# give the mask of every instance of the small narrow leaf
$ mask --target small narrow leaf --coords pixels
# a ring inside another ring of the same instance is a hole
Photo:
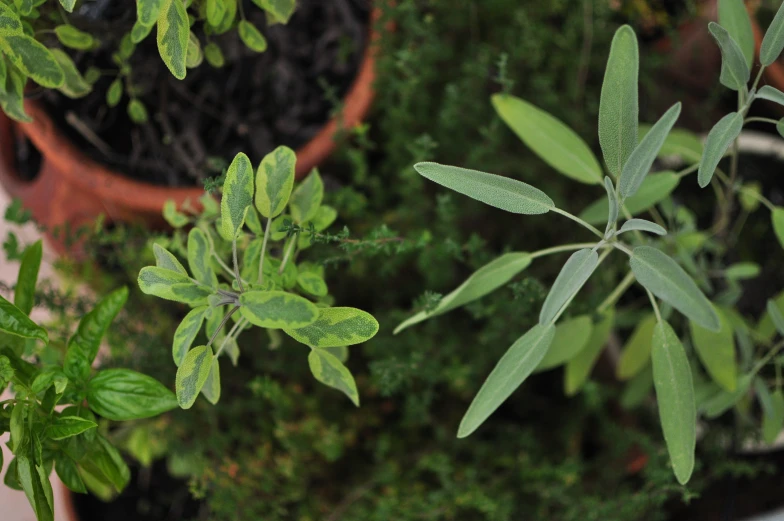
[[[784,93],[774,87],[769,85],[765,85],[760,88],[756,93],[755,98],[768,100],[779,104],[784,106]]]
[[[53,509],[52,488],[46,472],[43,467],[35,465],[34,461],[20,454],[16,458],[17,479],[23,490],[34,511],[38,521],[54,521]]]
[[[475,272],[457,288],[442,298],[433,310],[427,311],[421,311],[398,325],[394,332],[396,334],[413,325],[428,319],[445,313],[485,296],[508,282],[515,276],[529,266],[531,262],[530,254],[523,252],[514,252],[505,254],[493,260]]]
[[[636,215],[648,209],[654,205],[667,198],[679,183],[680,177],[672,172],[662,172],[647,175],[639,189],[634,195],[626,199],[623,206],[632,215]],[[608,200],[603,196],[580,213],[579,217],[591,224],[598,225],[605,221],[608,214]]]
[[[324,349],[316,349],[312,349],[308,357],[308,361],[311,372],[318,381],[343,393],[357,406],[359,406],[359,396],[355,381],[349,370],[331,353]]]
[[[461,438],[467,437],[477,429],[525,380],[539,364],[544,357],[553,340],[555,333],[555,326],[551,324],[540,324],[533,327],[513,344],[499,361],[482,386],[469,407],[460,424],[457,436]]]
[[[747,10],[743,0],[719,0],[718,5],[718,10],[719,22],[727,31],[731,37],[738,45],[744,57],[747,67],[751,68],[753,63],[755,45],[751,21]]]
[[[737,263],[727,267],[724,272],[726,278],[734,280],[743,280],[757,277],[760,273],[761,269],[759,265],[749,262],[745,262],[741,263]]]
[[[709,30],[720,47],[722,56],[722,64],[720,78],[720,83],[725,86],[733,90],[742,91],[745,89],[750,77],[750,69],[740,48],[727,31],[720,25],[711,21],[708,25]]]
[[[611,174],[617,178],[621,173],[623,167],[637,144],[638,120],[638,86],[639,54],[636,35],[630,26],[624,25],[617,30],[613,38],[602,85],[599,110],[599,139],[605,162]]]
[[[347,307],[335,307],[331,308],[321,308],[317,320],[308,326],[294,329],[284,328],[285,333],[300,342],[311,347],[322,348],[345,346],[353,345],[364,342],[375,336],[379,329],[379,324],[372,315],[359,309]]]
[[[703,152],[703,145],[700,137],[688,130],[677,128],[673,128],[667,136],[659,152],[658,157],[670,157],[674,156],[679,158],[686,164],[690,165],[699,163]],[[640,138],[644,137],[651,129],[652,125],[640,124]]]
[[[189,266],[195,280],[207,286],[215,288],[218,286],[218,281],[217,276],[211,264],[211,249],[209,241],[204,232],[198,228],[192,228],[188,235],[187,248]]]
[[[202,306],[193,309],[186,315],[178,326],[173,336],[172,351],[173,358],[176,366],[179,367],[191,347],[193,342],[201,329],[206,314],[209,308],[206,306]]]
[[[719,318],[709,301],[685,271],[673,260],[662,252],[655,248],[647,246],[639,246],[634,249],[630,261],[631,268],[637,281],[657,297],[665,301],[693,321],[707,329],[717,331],[721,328]]]
[[[323,278],[312,272],[298,272],[297,282],[300,288],[302,288],[305,292],[318,297],[323,297],[327,295],[328,291],[327,285]]]
[[[767,302],[767,311],[776,329],[780,334],[784,336],[784,316],[776,304],[774,300],[770,299]]]
[[[82,31],[71,25],[66,24],[57,26],[54,29],[55,34],[59,40],[64,46],[79,50],[89,50],[95,44],[95,40],[91,34]]]
[[[590,249],[582,249],[572,254],[561,270],[554,283],[542,307],[539,318],[539,324],[544,325],[552,322],[560,310],[585,283],[598,265],[598,253]]]
[[[735,342],[732,326],[723,312],[718,312],[721,328],[717,331],[711,331],[694,323],[690,323],[692,340],[697,354],[713,381],[728,391],[733,392],[737,389],[738,377],[738,370],[735,352]]]
[[[625,232],[638,230],[660,235],[666,235],[667,231],[659,225],[650,221],[642,219],[630,219],[624,223],[618,232],[618,235]]]
[[[564,364],[573,358],[585,348],[591,335],[593,328],[591,317],[588,315],[582,315],[557,324],[555,334],[553,340],[546,354],[537,367],[536,372],[547,370]]]
[[[157,21],[157,43],[159,52],[164,62],[174,76],[181,81],[186,75],[186,58],[190,29],[190,25],[184,2],[180,0],[162,0]]]
[[[243,225],[247,208],[253,204],[254,186],[253,168],[249,159],[244,153],[239,153],[234,158],[227,171],[223,189],[223,195],[221,201],[221,233],[226,240],[233,240],[240,231]]]
[[[241,39],[246,46],[253,51],[259,53],[264,52],[267,48],[267,42],[265,38],[257,28],[251,23],[246,20],[241,20],[238,25],[238,33]]]
[[[25,249],[22,257],[16,286],[14,292],[14,305],[27,315],[32,311],[35,301],[35,289],[43,253],[41,240],[40,240]]]
[[[743,114],[738,112],[733,112],[723,117],[711,130],[706,138],[703,155],[698,172],[698,182],[700,187],[703,188],[709,184],[712,178],[718,164],[732,143],[739,135],[743,126]]]
[[[291,195],[289,204],[291,215],[294,221],[301,224],[310,220],[314,217],[320,206],[323,199],[324,189],[322,180],[317,170],[314,169],[297,187]]]
[[[605,182],[604,182],[608,200],[609,207],[608,218],[605,233],[605,237],[607,237],[609,233],[614,227],[619,215],[619,209],[617,197],[614,186],[611,179],[609,177],[605,177]]]
[[[261,215],[266,218],[274,218],[281,214],[288,203],[292,190],[295,178],[296,156],[293,150],[284,146],[280,146],[264,157],[256,173],[256,186],[255,205]]]
[[[619,180],[618,189],[619,196],[622,201],[636,193],[642,184],[661,148],[666,138],[679,116],[681,109],[681,103],[676,103],[655,123],[651,129],[634,149],[624,166]]]
[[[694,455],[696,443],[696,409],[691,371],[685,351],[678,337],[667,322],[661,322],[654,330],[652,342],[653,346],[652,351],[653,373],[661,424],[674,472],[679,483],[686,484],[690,479],[694,466]]]
[[[281,291],[248,291],[240,295],[240,312],[250,323],[261,327],[279,329],[283,328],[296,329],[310,325],[319,318],[319,308],[306,299],[297,295]]]
[[[766,67],[772,64],[779,56],[784,48],[784,3],[782,3],[779,8],[774,18],[764,36],[760,50],[760,59],[762,66]]]
[[[544,161],[559,172],[577,181],[590,184],[602,184],[604,176],[600,165],[590,148],[577,134],[558,119],[523,100],[507,94],[497,94],[492,97],[492,103],[497,113],[516,135]]]
[[[782,248],[784,248],[784,208],[780,207],[776,207],[771,213],[771,219],[774,232]]]
[[[628,380],[632,378],[645,368],[649,361],[651,356],[651,340],[657,321],[654,314],[650,314],[638,323],[638,324],[628,341],[623,348],[616,370],[616,376],[621,380]]]
[[[189,351],[177,371],[175,384],[177,400],[181,408],[186,409],[191,408],[206,382],[209,376],[212,366],[213,358],[213,353],[211,348],[207,346],[199,346]]]

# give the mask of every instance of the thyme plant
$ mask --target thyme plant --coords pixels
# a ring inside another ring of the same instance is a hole
[[[194,224],[187,236],[188,269],[164,246],[154,244],[156,267],[143,267],[138,278],[139,286],[144,293],[187,304],[192,308],[179,325],[173,337],[172,354],[177,367],[176,392],[179,405],[186,409],[191,407],[201,392],[214,405],[220,398],[220,356],[228,356],[236,366],[240,355],[236,337],[256,325],[267,330],[273,346],[279,344],[281,332],[310,347],[308,365],[317,380],[344,393],[358,406],[359,398],[354,378],[343,363],[348,355],[347,346],[367,341],[377,333],[379,325],[369,313],[350,307],[333,307],[322,265],[298,261],[299,253],[308,248],[337,217],[335,209],[322,203],[324,191],[320,174],[315,169],[294,189],[296,154],[288,147],[279,147],[264,157],[255,173],[248,157],[240,152],[234,159],[226,172],[220,208],[209,195],[203,198],[204,210],[193,223],[173,205],[167,205],[165,216],[177,227]],[[202,327],[208,340],[206,344],[191,347]]]
[[[458,438],[469,436],[535,371],[565,366],[564,388],[568,395],[580,391],[611,334],[620,299],[636,280],[648,296],[651,313],[640,321],[625,346],[617,368],[618,377],[643,396],[651,386],[655,388],[660,421],[675,476],[682,485],[688,482],[694,470],[698,412],[710,419],[732,408],[752,392],[764,411],[764,437],[770,442],[781,432],[784,414],[779,352],[784,341],[774,342],[776,333],[784,336],[784,295],[770,301],[757,326],[741,314],[736,305],[744,290],[739,281],[756,276],[760,269],[753,261],[727,267],[725,260],[731,249],[726,232],[738,204],[748,213],[762,204],[771,210],[773,230],[784,247],[784,212],[739,176],[737,139],[745,123],[759,121],[774,124],[784,136],[784,120],[746,117],[751,104],[761,98],[784,104],[784,93],[769,86],[758,87],[764,69],[777,59],[784,47],[784,6],[780,8],[763,40],[757,77],[750,82],[754,45],[750,21],[742,1],[720,0],[720,22],[708,25],[722,52],[721,84],[737,92],[739,109],[718,121],[703,144],[689,132],[674,128],[682,106],[677,102],[649,127],[638,122],[638,83],[639,55],[636,35],[628,25],[619,29],[613,38],[601,91],[598,130],[605,170],[584,141],[560,121],[530,103],[505,93],[494,95],[491,102],[503,121],[553,169],[579,183],[603,186],[606,196],[577,216],[555,205],[544,192],[523,182],[483,172],[429,162],[414,165],[420,175],[450,189],[500,209],[523,215],[555,213],[574,221],[595,236],[594,241],[560,245],[534,252],[508,252],[478,270],[455,290],[399,325],[396,332],[464,305],[504,285],[538,258],[573,251],[552,285],[540,311],[538,322],[507,350],[480,389],[459,425]],[[628,270],[592,314],[560,319],[596,269],[613,253],[628,257]],[[693,214],[668,197],[680,182],[695,171],[700,188],[712,183],[718,198],[717,220],[711,230],[697,231]],[[649,173],[657,157],[675,154],[687,165],[678,172]],[[728,290],[718,293],[708,279],[718,272]],[[717,167],[727,152],[731,158],[729,175]],[[604,230],[595,227],[597,213],[603,214]],[[700,286],[714,294],[713,302],[706,297]],[[653,221],[634,216],[648,211]],[[665,251],[676,253],[684,267]],[[772,367],[778,376],[770,381]],[[696,365],[707,371],[707,380]]]

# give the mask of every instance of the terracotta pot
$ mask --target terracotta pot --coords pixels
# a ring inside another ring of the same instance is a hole
[[[21,199],[25,207],[30,209],[35,219],[49,230],[68,223],[72,229],[94,222],[99,215],[104,214],[109,222],[142,222],[154,227],[164,225],[161,215],[163,204],[171,198],[180,206],[188,199],[195,203],[204,193],[203,188],[171,188],[133,180],[95,162],[79,149],[59,130],[40,104],[28,99],[24,105],[34,122],[25,124],[12,121],[0,112],[0,182],[11,196]],[[329,156],[335,146],[335,139],[339,128],[352,128],[359,124],[367,114],[374,96],[375,58],[379,34],[374,28],[382,12],[377,8],[372,11],[370,23],[371,35],[354,82],[343,100],[342,110],[336,118],[330,121],[307,143],[297,150],[297,178],[302,177]],[[14,164],[15,141],[26,137],[43,156],[39,174],[31,181],[24,180],[18,173]],[[47,233],[56,249],[61,253],[78,253],[77,247],[66,248],[64,242]]]

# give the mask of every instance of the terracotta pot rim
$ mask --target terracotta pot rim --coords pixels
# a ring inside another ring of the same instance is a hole
[[[160,212],[165,202],[172,198],[179,206],[189,199],[195,204],[205,192],[201,187],[168,187],[135,180],[117,172],[91,159],[58,129],[41,104],[33,100],[27,100],[24,107],[33,119],[31,123],[12,123],[15,127],[25,134],[46,159],[51,163],[68,182],[110,203],[117,202],[141,212]],[[349,90],[344,97],[342,107],[337,115],[326,122],[312,139],[296,150],[297,160],[297,178],[301,177],[322,162],[336,147],[335,137],[340,130],[353,128],[360,123],[369,110],[374,96],[375,64],[380,34],[376,27],[382,11],[377,7],[371,11],[369,27],[370,37],[364,51],[360,66]],[[14,188],[29,186],[35,182],[22,179],[13,171],[4,181]]]

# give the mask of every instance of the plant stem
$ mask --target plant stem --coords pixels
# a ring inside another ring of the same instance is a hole
[[[627,254],[627,255],[632,256],[633,254],[632,250],[631,250],[625,245],[619,241],[615,241],[609,244],[611,244],[611,245]]]
[[[232,242],[233,265],[234,269],[234,275],[239,287],[240,292],[244,292],[244,289],[240,275],[238,262],[237,247],[237,241],[235,236]]]
[[[545,249],[534,252],[530,254],[532,259],[557,253],[595,247],[597,243],[572,243],[574,244],[569,244]]]
[[[663,321],[658,305],[654,296],[646,287],[646,291],[648,296],[650,300],[656,316],[657,320],[658,323],[662,323]]]
[[[231,329],[226,337],[221,344],[221,345],[217,352],[215,353],[214,358],[218,358],[228,343],[230,339],[234,338],[238,334],[238,330],[239,330],[247,324],[247,320],[245,318],[241,318]]]
[[[232,269],[227,265],[226,264],[215,251],[212,251],[213,255],[217,261],[220,266],[227,272],[227,274],[233,277],[234,273]]]
[[[770,211],[774,211],[777,207],[765,197],[763,195],[756,192],[748,188],[740,188],[740,192],[748,195],[754,198],[760,202],[767,207]]]
[[[238,310],[239,310],[239,306],[235,306],[226,314],[219,325],[216,330],[208,341],[207,346],[211,346],[213,342],[219,333],[223,328],[233,314]]]
[[[576,216],[570,213],[555,207],[551,210],[562,215],[576,222],[582,226],[589,230],[603,240],[604,236],[598,229]]]
[[[680,178],[682,178],[698,170],[699,168],[699,163],[690,166],[676,173],[679,177]]]
[[[596,312],[600,314],[604,312],[608,308],[614,305],[631,285],[634,281],[633,273],[630,271],[607,298],[597,307]]]
[[[294,249],[295,244],[296,246],[298,235],[293,235],[284,255],[284,257],[279,268],[278,273],[281,274],[283,273],[287,263]]]
[[[258,276],[258,283],[262,285],[263,279],[263,270],[265,254],[268,241],[271,230],[271,224],[272,218],[268,217],[264,235],[263,239],[259,265]]]
[[[757,122],[770,123],[775,125],[778,124],[778,120],[772,119],[773,118],[755,117],[751,117],[744,120],[744,124],[746,123]]]
[[[774,345],[765,357],[764,357],[757,363],[752,371],[752,374],[755,375],[775,356],[776,356],[781,349],[784,348],[784,339],[778,343]]]

